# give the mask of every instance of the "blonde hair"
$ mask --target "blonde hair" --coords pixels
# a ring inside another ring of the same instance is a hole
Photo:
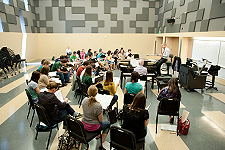
[[[95,85],[91,85],[88,89],[88,93],[89,97],[88,108],[91,104],[92,106],[96,101],[98,103],[95,97],[97,95],[98,91],[97,87]]]
[[[46,88],[51,90],[51,89],[55,88],[56,90],[58,87],[57,83],[53,81],[54,82],[49,82],[46,87]]]

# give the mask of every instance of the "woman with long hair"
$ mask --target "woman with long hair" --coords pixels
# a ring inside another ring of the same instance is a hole
[[[110,49],[107,53],[106,61],[108,62],[108,66],[109,65],[111,70],[113,70],[113,66],[115,68],[114,60],[113,62],[112,59],[111,51]]]
[[[123,111],[123,115],[122,115],[124,119],[123,119],[124,121],[122,125],[122,128],[129,130],[133,132],[135,136],[137,141],[145,140],[144,139],[147,133],[147,127],[149,120],[149,114],[148,110],[145,110],[146,104],[146,96],[142,93],[140,92],[135,95],[133,102],[129,105],[124,106]]]
[[[45,66],[43,67],[42,68],[40,72],[41,73],[40,78],[38,82],[39,89],[41,89],[46,88],[46,87],[49,82],[49,81],[53,81],[51,80],[50,79],[48,76],[50,69],[50,67],[46,66]]]
[[[168,86],[163,88],[162,89],[159,94],[157,98],[159,100],[161,100],[163,98],[176,98],[180,100],[181,99],[181,95],[178,84],[178,80],[176,78],[172,78],[168,81],[167,85],[168,83]],[[172,124],[174,120],[174,119],[171,115],[170,117],[170,123]]]
[[[88,88],[92,85],[94,84],[92,80],[92,73],[93,69],[91,65],[89,65],[88,67],[87,65],[84,75],[82,77],[82,82],[86,84],[87,85],[87,89]],[[98,82],[94,85],[98,85],[100,83]]]
[[[124,94],[127,93],[134,94],[138,94],[136,93],[140,92],[144,93],[144,89],[142,85],[139,83],[138,82],[139,77],[139,73],[135,71],[134,70],[131,74],[131,82],[127,82],[125,86]]]
[[[28,84],[27,89],[29,92],[31,96],[34,103],[37,103],[38,101],[38,95],[40,92],[38,85],[38,81],[40,77],[40,73],[38,71],[34,71],[32,74],[31,78]]]
[[[102,131],[102,143],[104,142],[109,130],[110,124],[110,122],[108,121],[103,121],[103,110],[101,105],[95,98],[98,92],[98,90],[96,86],[92,85],[88,88],[88,96],[90,97],[85,97],[82,102],[83,114],[82,122],[84,126],[84,129],[89,132],[98,132]]]

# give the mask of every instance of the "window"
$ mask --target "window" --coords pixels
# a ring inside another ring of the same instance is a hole
[[[25,7],[26,11],[29,11],[28,4],[28,0],[24,0]]]
[[[21,29],[22,33],[26,33],[25,24],[24,19],[22,15],[22,11],[20,9],[19,11],[20,17],[19,16],[20,20]]]
[[[9,5],[9,0],[3,0],[3,4],[4,3]]]
[[[3,29],[2,21],[1,20],[1,16],[0,18],[0,32],[1,32],[5,31]]]

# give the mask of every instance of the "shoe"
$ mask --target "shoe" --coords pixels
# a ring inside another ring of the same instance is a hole
[[[67,86],[67,84],[65,82],[63,85],[62,83],[62,87]]]
[[[66,83],[71,83],[71,81],[66,81]]]

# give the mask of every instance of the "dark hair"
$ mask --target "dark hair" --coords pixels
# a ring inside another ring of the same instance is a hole
[[[172,78],[168,81],[167,85],[168,84],[169,93],[173,96],[169,98],[176,98],[180,99],[181,98],[181,94],[178,86],[178,80],[176,78]]]
[[[61,61],[61,63],[66,63],[68,61],[64,59],[63,59],[59,61]]]
[[[88,65],[86,68],[84,75],[85,76],[92,76],[92,66]]]
[[[128,52],[132,50],[130,49],[128,49]]]
[[[42,59],[41,62],[42,65],[46,59]]]
[[[135,71],[134,70],[131,74],[131,81],[138,82],[139,77],[139,73]]]
[[[50,67],[46,66],[43,66],[41,69],[40,73],[43,74],[48,75],[49,71],[50,71]]]
[[[80,54],[80,50],[78,50],[77,53],[79,57],[80,58],[81,58]]]
[[[111,55],[111,50],[110,50],[106,53],[109,55]]]
[[[61,54],[60,59],[67,59],[67,56],[66,55],[62,55]]]
[[[89,55],[90,58],[92,55],[92,53],[87,54]]]
[[[87,62],[86,60],[83,64],[84,66],[88,66],[89,64],[88,60]]]
[[[76,51],[74,51],[73,54],[76,54]]]
[[[94,51],[94,53],[97,53],[97,51]]]
[[[90,49],[89,48],[88,53],[90,53],[92,49]]]
[[[133,110],[137,111],[144,110],[146,106],[146,98],[145,94],[142,93],[142,92],[138,92],[140,93],[137,93],[133,100],[133,101],[130,106],[130,111]]]
[[[108,86],[110,82],[113,82],[113,72],[111,71],[107,71],[106,74],[106,78],[104,84],[106,86]]]
[[[46,60],[41,64],[45,65],[49,65],[50,63],[50,61]]]
[[[49,82],[46,87],[48,89],[53,89],[53,88],[57,89],[58,88],[58,84],[55,82]]]
[[[32,74],[30,81],[32,80],[33,81],[37,83],[38,83],[38,81],[40,77],[40,73],[38,71],[34,71]]]
[[[89,57],[89,55],[85,55],[85,59]]]
[[[100,52],[103,50],[100,48],[99,51]]]

